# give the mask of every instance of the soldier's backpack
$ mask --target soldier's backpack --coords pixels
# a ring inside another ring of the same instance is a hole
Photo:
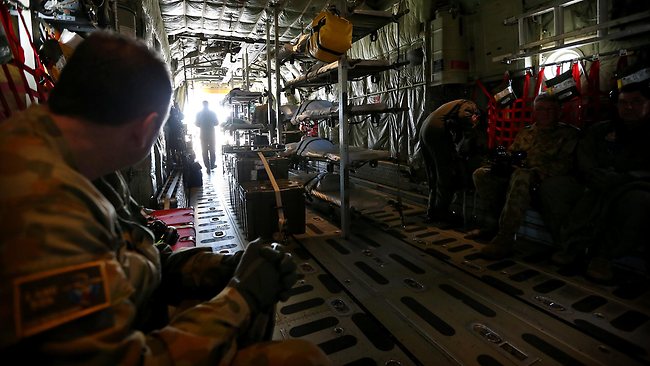
[[[352,42],[352,23],[338,15],[334,9],[327,9],[322,11],[313,19],[311,33],[307,48],[310,55],[318,60],[330,63],[339,59],[345,52],[351,48]]]

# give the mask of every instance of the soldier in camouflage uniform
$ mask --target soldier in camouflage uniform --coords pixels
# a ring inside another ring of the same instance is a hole
[[[454,192],[454,187],[465,187],[471,184],[470,175],[482,162],[481,145],[485,145],[486,137],[484,131],[476,125],[479,121],[479,110],[476,104],[469,100],[459,99],[444,104],[431,113],[425,120],[420,128],[419,137],[429,189],[427,212],[427,217],[430,221],[449,224],[453,219],[450,210],[450,206]]]
[[[525,165],[515,166],[510,174],[498,174],[492,166],[481,167],[474,172],[473,177],[477,192],[486,205],[486,218],[482,228],[484,232],[495,231],[496,235],[487,246],[482,248],[482,253],[487,257],[500,258],[509,254],[514,244],[514,236],[522,221],[525,211],[530,206],[532,188],[547,177],[565,174],[573,167],[573,154],[578,138],[578,129],[558,122],[560,105],[556,98],[542,92],[534,101],[533,116],[535,123],[519,131],[512,145],[508,148],[511,153],[526,152]]]
[[[614,277],[610,259],[636,255],[646,261],[646,271],[650,260],[648,247],[647,226],[650,221],[650,149],[648,145],[650,138],[650,69],[642,69],[621,79],[621,85],[627,80],[633,80],[623,86],[619,93],[617,107],[618,115],[617,119],[596,123],[588,129],[586,135],[580,142],[577,149],[578,177],[572,180],[563,179],[553,180],[543,186],[543,198],[564,220],[559,242],[562,249],[552,257],[554,262],[565,266],[589,256],[586,274],[589,278],[603,282],[610,282]],[[567,203],[571,210],[566,209]]]
[[[165,275],[163,264],[170,264],[152,244],[152,233],[136,222],[120,222],[125,207],[115,207],[91,182],[116,170],[135,163],[147,155],[168,113],[172,91],[167,65],[143,44],[113,33],[95,31],[78,46],[49,97],[48,105],[34,106],[0,124],[0,230],[3,236],[0,248],[0,357],[28,364],[102,365],[163,364],[209,364],[220,365],[260,363],[269,364],[330,364],[323,352],[313,344],[299,340],[257,343],[245,348],[241,344],[257,314],[268,313],[279,299],[284,299],[297,277],[294,263],[288,255],[261,243],[250,243],[225,288],[207,300],[173,317],[168,324],[149,332],[141,331],[153,295],[160,287]],[[184,287],[186,280],[202,288],[203,279],[192,278],[190,268],[201,265],[196,262],[181,261],[179,285]],[[225,283],[213,284],[206,279],[214,292]]]

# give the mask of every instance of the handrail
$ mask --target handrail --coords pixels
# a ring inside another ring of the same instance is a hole
[[[569,37],[578,36],[587,33],[595,32],[606,28],[621,25],[640,20],[650,17],[650,11],[647,11],[635,14],[596,25],[585,27],[563,34],[545,38],[541,40],[520,45],[520,49],[525,49],[568,38]]]
[[[553,11],[557,7],[565,7],[584,1],[582,0],[556,0],[556,1],[520,15],[511,17],[504,20],[503,25],[512,25],[523,19],[547,13]]]

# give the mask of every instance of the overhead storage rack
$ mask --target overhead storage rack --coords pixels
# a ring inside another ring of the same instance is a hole
[[[285,85],[283,91],[290,89],[309,87],[320,87],[337,83],[339,79],[339,63],[342,61],[335,61],[297,78],[289,81]],[[347,81],[356,80],[367,76],[374,75],[380,72],[398,68],[407,64],[409,61],[400,62],[392,64],[385,60],[374,60],[352,59],[347,59]]]
[[[325,65],[300,77],[286,82],[283,91],[299,88],[315,88],[337,83],[340,85],[338,97],[339,101],[338,116],[339,124],[339,156],[340,192],[337,201],[340,205],[341,229],[342,237],[347,238],[350,234],[349,149],[349,139],[348,132],[352,106],[348,104],[347,82],[401,67],[409,62],[401,62],[391,63],[386,60],[374,60],[350,59],[344,54],[339,60]],[[375,32],[384,26],[395,21],[408,12],[406,11],[395,15],[389,12],[356,10],[344,15],[353,25],[353,42]],[[303,57],[294,54],[280,58],[285,61]],[[396,113],[408,110],[408,108],[396,108],[386,112]]]

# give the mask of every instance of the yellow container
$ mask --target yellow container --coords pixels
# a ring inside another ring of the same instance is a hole
[[[349,21],[328,10],[324,10],[316,16],[312,22],[312,29],[310,39],[308,45],[308,51],[311,56],[321,61],[330,63],[339,59],[345,52],[351,48],[352,42],[352,32],[353,26]]]

